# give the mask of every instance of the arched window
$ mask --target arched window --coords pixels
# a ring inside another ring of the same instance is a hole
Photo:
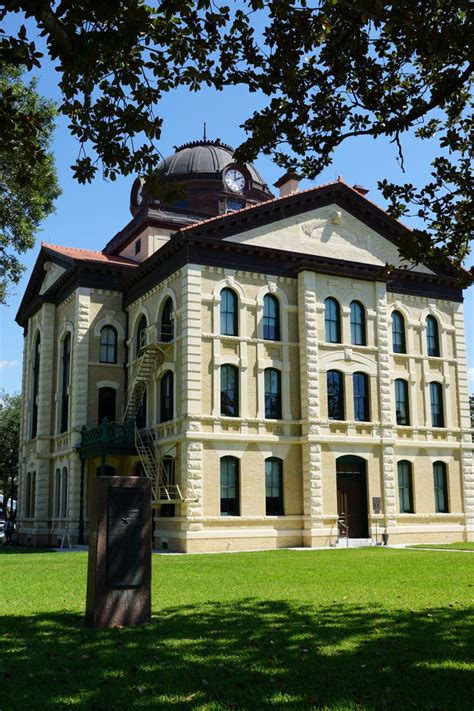
[[[161,313],[160,330],[160,340],[163,342],[169,342],[173,340],[174,336],[173,306],[173,304],[171,297],[167,297],[164,302]]]
[[[409,397],[408,382],[403,379],[395,379],[395,395],[396,417],[396,421],[397,425],[410,425]]]
[[[434,495],[435,497],[435,511],[438,513],[449,513],[447,482],[447,474],[446,465],[444,462],[438,461],[433,464]]]
[[[135,347],[136,357],[140,357],[143,353],[144,346],[146,345],[146,338],[147,320],[145,316],[146,315],[142,315],[138,323],[136,335],[136,342]]]
[[[443,392],[441,383],[435,382],[430,382],[431,415],[432,423],[432,427],[445,427],[444,415]]]
[[[263,301],[263,337],[265,340],[278,341],[280,340],[280,307],[278,299],[274,296],[270,294],[265,294]]]
[[[370,416],[369,384],[369,379],[367,374],[358,372],[353,374],[353,384],[354,406],[354,416],[356,421],[370,421]]]
[[[173,372],[169,370],[162,375],[160,382],[160,394],[159,398],[160,404],[160,422],[165,422],[173,419],[174,415],[174,400],[173,395],[174,383]]]
[[[107,387],[103,387],[98,389],[98,422],[99,426],[106,418],[110,422],[114,422],[116,419],[116,390],[113,388]]]
[[[70,371],[71,345],[71,335],[68,331],[62,343],[61,383],[61,397],[60,420],[60,433],[64,432],[68,430],[69,404],[69,393]]]
[[[393,353],[406,353],[406,347],[405,324],[404,318],[399,311],[393,311],[392,316],[392,331]]]
[[[236,457],[226,456],[221,458],[220,463],[220,516],[238,516],[240,512],[239,489],[239,461]]]
[[[273,457],[265,459],[265,503],[267,516],[283,515],[284,511],[283,500],[283,461],[278,458]]]
[[[68,471],[66,467],[63,467],[62,473],[61,484],[61,490],[60,513],[60,518],[67,518],[68,506]]]
[[[344,377],[342,372],[335,370],[327,371],[327,389],[328,411],[328,418],[334,420],[345,420],[344,403]]]
[[[413,500],[412,471],[412,464],[408,461],[399,461],[397,465],[398,475],[398,485],[399,499],[400,513],[414,513]]]
[[[223,365],[221,368],[221,415],[235,417],[239,417],[239,397],[238,368],[232,365]]]
[[[339,303],[334,298],[330,297],[325,300],[325,336],[326,342],[335,343],[341,343],[341,332],[340,309]]]
[[[99,476],[114,476],[116,475],[116,471],[115,467],[106,464],[106,465],[97,467],[96,471],[96,475]]]
[[[117,332],[115,328],[109,325],[102,327],[100,334],[100,363],[110,363],[114,364],[117,363]]]
[[[430,315],[426,320],[426,326],[427,350],[428,356],[433,357],[439,357],[440,355],[439,333],[438,322],[436,318]]]
[[[225,288],[221,292],[220,316],[221,322],[221,335],[225,335],[238,336],[238,301],[237,296],[233,290]]]
[[[352,301],[350,305],[350,315],[351,337],[351,343],[355,345],[366,345],[366,325],[365,310],[362,304],[358,301]]]
[[[281,392],[281,374],[279,370],[271,368],[267,368],[264,372],[265,418],[270,419],[281,419],[282,415]]]
[[[38,413],[38,403],[39,383],[40,361],[40,346],[41,340],[40,335],[38,332],[35,343],[34,356],[33,372],[32,395],[32,411],[31,434],[31,438],[35,438],[37,435]]]

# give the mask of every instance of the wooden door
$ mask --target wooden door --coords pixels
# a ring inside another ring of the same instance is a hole
[[[349,528],[349,538],[368,538],[367,486],[366,479],[365,462],[357,458],[345,457],[337,461],[337,493],[338,515],[344,518]]]

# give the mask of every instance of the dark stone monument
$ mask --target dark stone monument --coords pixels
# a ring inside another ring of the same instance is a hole
[[[96,476],[91,482],[93,489],[90,499],[93,504],[90,526],[86,613],[86,626],[97,627],[130,626],[149,623],[151,615],[151,481],[143,477],[118,477]]]

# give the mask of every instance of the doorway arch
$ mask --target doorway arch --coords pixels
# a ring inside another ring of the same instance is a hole
[[[338,516],[344,519],[348,528],[348,537],[353,538],[368,538],[368,532],[367,474],[366,459],[353,455],[345,455],[336,459],[337,498]]]

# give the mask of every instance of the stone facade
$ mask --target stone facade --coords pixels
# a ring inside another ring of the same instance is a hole
[[[346,250],[374,265],[396,256],[393,245],[335,204],[291,219],[229,237],[235,250],[248,242],[268,251],[268,269],[242,269],[186,259],[133,300],[122,299],[127,287],[102,289],[92,286],[76,286],[62,301],[44,303],[25,322],[24,393],[18,524],[22,543],[55,544],[66,530],[76,542],[82,502],[87,502],[88,483],[102,465],[99,458],[88,459],[82,470],[78,453],[82,427],[97,427],[99,393],[102,387],[116,392],[116,419],[120,421],[123,402],[137,367],[137,330],[143,316],[148,326],[159,323],[166,299],[172,299],[173,335],[147,381],[146,423],[158,461],[165,456],[174,460],[174,478],[184,497],[168,507],[159,502],[154,505],[154,547],[188,552],[335,545],[341,535],[338,461],[361,461],[367,538],[387,533],[393,543],[468,540],[474,539],[474,483],[462,305],[459,300],[392,291],[388,281],[304,267],[304,254],[328,249],[344,263]],[[228,456],[238,463],[238,515],[222,515],[222,460]],[[237,368],[239,396],[238,417],[221,414],[221,371],[226,364]],[[282,465],[281,497],[283,510],[269,514],[266,498],[266,460],[277,459]],[[265,371],[270,368],[280,372],[281,417],[266,419]],[[342,374],[345,416],[337,421],[329,413],[327,373],[335,370]],[[220,317],[223,288],[231,290],[237,300],[237,335],[221,334]],[[71,337],[68,427],[60,432],[63,379],[63,342],[68,333]],[[302,250],[302,266],[292,275],[279,275],[271,245],[280,248]],[[264,338],[264,299],[271,294],[279,305],[280,331],[278,341]],[[367,377],[370,416],[363,422],[355,411],[354,375],[361,372]],[[325,301],[334,298],[340,306],[340,342],[326,341]],[[447,476],[447,511],[436,513],[433,464],[443,462]],[[101,363],[100,340],[103,327],[112,325],[118,337],[116,363]],[[397,378],[407,382],[410,424],[397,424],[394,390]],[[365,309],[365,345],[354,345],[351,333],[351,304],[356,299]],[[401,512],[399,462],[411,464],[412,512]],[[173,374],[173,415],[161,422],[161,382],[167,371]],[[444,402],[444,426],[432,426],[431,382],[441,383]],[[392,311],[401,313],[405,322],[406,353],[393,352]],[[32,438],[35,337],[41,336],[39,380],[37,384],[38,427]],[[149,226],[144,233],[145,265],[173,243],[173,237],[153,242]],[[135,473],[139,456],[110,456],[106,461],[119,476]],[[428,316],[437,319],[440,356],[428,355],[426,325]],[[55,288],[50,267],[46,276],[48,289]],[[129,243],[120,255],[131,256]],[[64,268],[56,268],[57,278],[63,278]],[[83,520],[87,538],[87,504]]]

